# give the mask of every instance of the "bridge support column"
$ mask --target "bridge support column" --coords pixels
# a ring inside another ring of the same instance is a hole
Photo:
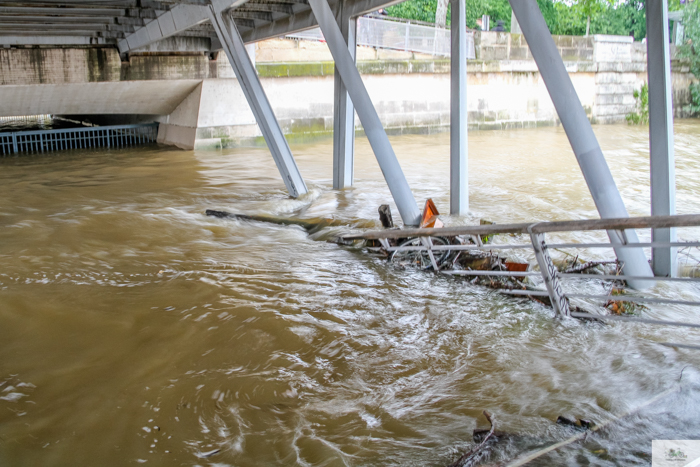
[[[465,0],[451,0],[451,102],[450,125],[450,149],[451,153],[450,178],[450,213],[454,215],[466,215],[469,207],[468,178],[468,144],[467,121],[467,90],[466,23]]]
[[[615,218],[628,217],[628,214],[593,130],[539,8],[536,0],[508,0],[530,48],[532,54],[569,140],[601,218]],[[652,276],[652,272],[642,249],[617,248],[615,252],[624,269],[626,275],[639,276]],[[611,243],[637,243],[638,239],[635,230],[626,230],[622,236],[614,232],[608,232]],[[643,281],[630,281],[633,287],[642,288],[650,284]]]
[[[645,2],[647,27],[647,61],[649,92],[649,129],[650,151],[651,193],[651,215],[676,215],[675,202],[675,174],[671,75],[670,64],[667,0],[649,0]],[[655,275],[675,277],[677,273],[677,254],[675,248],[665,247],[658,247],[652,249],[652,265]],[[652,229],[652,237],[655,242],[676,242],[676,229],[667,228],[665,229]]]
[[[403,221],[405,225],[414,226],[419,224],[421,215],[414,197],[377,113],[374,107],[340,29],[326,0],[308,0],[314,15],[322,31],[335,62],[335,66],[355,106],[357,113]]]
[[[337,68],[334,73],[334,116],[333,139],[333,189],[341,189],[353,185],[354,177],[354,165],[355,113],[353,103],[341,78]],[[346,12],[346,3],[340,2],[338,22],[344,40],[347,44],[347,48],[354,62],[356,58],[356,34],[357,20],[348,16]]]
[[[223,14],[210,5],[208,11],[210,20],[225,51],[266,142],[290,195],[295,198],[306,193],[307,188],[297,166],[291,151],[268,100],[235,23],[228,16]]]

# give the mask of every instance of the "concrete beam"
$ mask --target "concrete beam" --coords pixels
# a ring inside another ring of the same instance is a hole
[[[48,114],[69,115],[151,114],[168,115],[200,84],[201,80],[146,80],[140,81],[48,84],[40,85],[0,85],[0,116]]]

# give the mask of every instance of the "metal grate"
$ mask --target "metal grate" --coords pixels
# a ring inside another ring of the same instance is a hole
[[[362,16],[357,19],[357,45],[398,50],[402,50],[444,56],[450,56],[451,48],[450,30],[421,24],[415,24],[409,21],[399,21],[373,17]],[[325,40],[319,28],[316,28],[285,36],[292,38],[321,41]],[[467,33],[467,59],[475,59],[474,33]]]
[[[7,156],[19,153],[38,153],[58,151],[62,150],[104,147],[111,148],[120,148],[156,142],[159,124],[136,125],[100,126],[80,128],[12,132],[0,133],[0,156]]]

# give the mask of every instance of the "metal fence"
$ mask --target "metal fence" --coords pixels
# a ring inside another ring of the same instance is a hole
[[[415,52],[443,56],[450,56],[451,47],[450,30],[404,20],[369,16],[358,17],[357,26],[357,45]],[[326,41],[319,27],[285,36],[291,38],[320,41]],[[474,35],[471,31],[467,35],[467,59],[475,59]]]
[[[153,124],[106,126],[98,126],[82,128],[60,129],[10,132],[0,133],[0,156],[7,156],[20,153],[40,153],[71,149],[106,147],[120,148],[156,142],[159,124]]]
[[[517,278],[528,276],[543,279],[544,289],[524,290],[498,290],[505,294],[548,298],[558,318],[572,317],[605,321],[612,320],[700,328],[700,323],[677,322],[645,318],[572,311],[571,300],[602,302],[617,301],[671,305],[700,306],[700,301],[660,298],[636,290],[620,295],[603,295],[572,293],[565,291],[564,282],[586,280],[598,280],[635,281],[644,285],[652,285],[657,282],[699,283],[700,277],[655,277],[620,275],[562,273],[557,270],[550,256],[550,250],[633,248],[689,248],[700,247],[700,242],[666,242],[626,243],[624,229],[635,229],[683,227],[700,227],[700,215],[678,215],[674,216],[662,216],[524,224],[510,224],[419,229],[388,230],[341,236],[343,240],[364,239],[378,240],[384,250],[390,253],[400,251],[417,251],[426,252],[433,270],[443,274],[465,276],[510,277]],[[438,253],[446,250],[457,251],[532,250],[540,271],[441,270],[435,258]],[[622,243],[547,243],[544,236],[548,233],[597,230],[617,233]],[[495,234],[526,234],[529,238],[529,243],[482,244],[480,237]],[[450,245],[433,241],[436,237],[467,236],[474,239],[474,244]],[[406,241],[399,245],[391,245],[389,239],[417,239],[421,241]],[[700,347],[683,344],[662,343],[665,345],[700,349]]]

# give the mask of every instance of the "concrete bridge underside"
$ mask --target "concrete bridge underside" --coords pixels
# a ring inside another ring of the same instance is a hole
[[[131,54],[194,52],[215,53],[224,51],[291,196],[306,194],[305,184],[244,44],[319,26],[335,61],[334,188],[352,185],[353,167],[354,113],[358,115],[405,225],[417,225],[421,216],[418,206],[355,64],[356,17],[395,3],[399,0],[41,0],[33,3],[0,1],[0,45],[7,47],[117,47],[121,60],[128,60]],[[627,217],[627,212],[588,119],[535,0],[509,0],[562,123],[601,217]],[[104,82],[88,86],[72,83],[55,84],[34,95],[17,84],[4,84],[3,108],[31,102],[32,113],[49,113],[54,106],[64,113],[84,113],[90,106],[79,101],[95,101],[92,112],[120,106],[130,113],[186,114],[189,106],[199,106],[197,91],[203,85],[180,80],[161,87],[145,82]],[[675,192],[667,0],[648,0],[645,4],[647,14],[652,196],[652,214],[675,214]],[[466,79],[466,28],[464,0],[451,0],[452,29],[451,82],[451,214],[467,214],[468,206]],[[649,276],[651,272],[641,249],[617,248],[616,252],[629,276]],[[659,275],[675,275],[675,253],[671,247],[654,249],[654,270]],[[609,232],[612,244],[636,243],[635,231]],[[656,229],[654,239],[668,242],[676,240],[673,229]],[[149,103],[148,108],[138,109],[139,103]]]

